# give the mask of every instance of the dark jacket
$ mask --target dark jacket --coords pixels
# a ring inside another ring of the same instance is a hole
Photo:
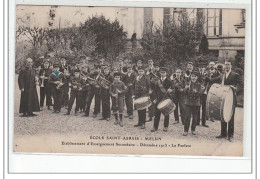
[[[184,103],[185,105],[194,106],[200,106],[201,102],[200,99],[201,101],[201,96],[203,93],[204,89],[202,89],[201,85],[202,84],[198,82],[192,83],[194,82],[192,82],[185,83],[185,86],[189,86],[189,88],[184,88]]]
[[[133,72],[130,76],[127,74],[123,76],[122,80],[126,86],[127,87],[127,91],[126,95],[132,96],[133,94],[133,90],[134,86],[133,86],[136,76]]]
[[[148,94],[151,90],[150,85],[150,81],[148,77],[144,75],[140,78],[138,75],[135,79],[134,84],[134,93],[133,93],[135,96],[135,98],[144,97],[142,96],[148,95]]]
[[[39,77],[44,76],[49,78],[49,77],[52,72],[52,69],[51,71],[48,67],[48,69],[41,69],[39,73]],[[50,79],[44,79],[44,81],[41,77],[40,80],[40,87],[43,82],[44,86],[44,87],[48,87],[49,85],[48,80]]]
[[[237,96],[241,91],[242,93],[243,87],[243,82],[239,74],[233,71],[231,71],[227,79],[225,79],[225,74],[223,75],[222,80],[224,80],[224,83],[222,84],[227,85],[231,85],[237,88],[235,91],[233,88],[234,96],[234,105],[238,104],[237,103],[236,95]]]
[[[166,99],[166,97],[170,97],[170,94],[167,93],[167,90],[172,87],[172,81],[170,79],[166,78],[163,82],[161,79],[156,83],[155,88],[153,92],[153,94],[158,103],[164,99]],[[163,85],[162,86],[162,87],[159,86]],[[174,92],[174,89],[173,90]]]
[[[54,72],[52,73],[51,73],[49,77],[49,81],[48,81],[50,85],[54,88],[58,87],[56,86],[58,85],[54,83],[57,81],[61,81],[63,83],[67,82],[63,73],[61,72],[60,71],[58,76],[56,76]]]
[[[108,75],[102,74],[102,77],[108,81],[112,84],[114,80],[114,77],[109,74]],[[101,95],[109,95],[109,89],[110,87],[112,85],[108,86],[109,88],[107,89],[103,87],[101,87]]]
[[[241,91],[243,88],[243,83],[241,78],[239,74],[233,71],[231,71],[227,79],[224,78],[224,85],[232,85],[237,88],[236,93],[242,92]]]
[[[183,95],[182,90],[184,86],[185,82],[183,78],[184,77],[180,77],[180,79],[174,78],[172,82],[172,89],[175,89],[175,92],[172,96],[173,99],[178,101],[181,100],[181,99]]]
[[[207,92],[208,92],[211,86],[215,83],[216,83],[220,84],[222,80],[222,77],[224,77],[217,72],[216,72],[211,76],[207,76],[205,80],[205,85]]]
[[[71,85],[71,90],[74,91],[79,91],[80,88],[82,89],[80,91],[82,91],[84,87],[84,82],[82,78],[81,77],[75,78],[77,77],[71,77],[70,81]],[[73,87],[76,86],[76,88]]]

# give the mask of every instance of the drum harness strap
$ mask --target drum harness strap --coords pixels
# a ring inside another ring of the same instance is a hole
[[[164,97],[161,99],[164,100],[165,98],[168,94],[168,93],[162,84],[160,80],[158,81],[158,85],[160,89],[163,93],[165,93]]]

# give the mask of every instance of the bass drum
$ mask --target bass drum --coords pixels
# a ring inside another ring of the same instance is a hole
[[[176,105],[173,103],[171,99],[166,99],[162,101],[157,105],[157,108],[161,111],[164,116],[166,116],[170,114],[176,109]]]
[[[229,122],[234,112],[235,107],[234,102],[234,93],[231,87],[219,84],[213,84],[210,89],[207,96],[206,105],[206,110],[207,116],[209,119],[220,120],[224,122]]]
[[[149,96],[144,96],[146,97],[141,97],[136,99],[135,101],[134,99],[134,107],[138,110],[142,110],[147,108],[151,106],[152,104],[151,100]]]

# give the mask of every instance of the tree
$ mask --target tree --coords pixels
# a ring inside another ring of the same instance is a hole
[[[105,18],[102,14],[101,16],[93,16],[87,20],[85,22],[81,27],[82,30],[85,34],[91,32],[96,35],[96,38],[97,46],[95,50],[95,53],[97,53],[103,56],[108,59],[115,60],[118,55],[122,52],[124,51],[124,46],[126,42],[126,32],[123,31],[123,27],[121,26],[117,20],[110,22],[110,20]]]
[[[203,54],[208,54],[209,50],[208,47],[209,45],[208,40],[205,34],[203,34],[199,47],[199,52]]]
[[[190,60],[195,56],[197,47],[198,47],[200,40],[200,34],[198,30],[197,26],[194,21],[190,20],[185,14],[180,14],[177,21],[175,20],[169,20],[165,21],[159,26],[152,25],[151,29],[145,31],[142,38],[141,43],[144,49],[146,55],[155,60],[159,60],[162,64],[173,63],[180,65],[181,61]]]

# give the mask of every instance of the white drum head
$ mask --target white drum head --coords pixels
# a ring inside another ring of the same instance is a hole
[[[141,98],[137,98],[135,101],[136,104],[138,104],[142,103],[146,101],[149,101],[149,97],[140,97]]]
[[[227,91],[227,94],[224,101],[223,110],[223,115],[225,122],[229,122],[230,120],[234,109],[233,108],[234,104],[233,93],[232,89],[231,89]]]
[[[172,102],[171,101],[170,99],[167,99],[163,101],[158,104],[157,108],[160,109],[164,107],[168,104]]]

